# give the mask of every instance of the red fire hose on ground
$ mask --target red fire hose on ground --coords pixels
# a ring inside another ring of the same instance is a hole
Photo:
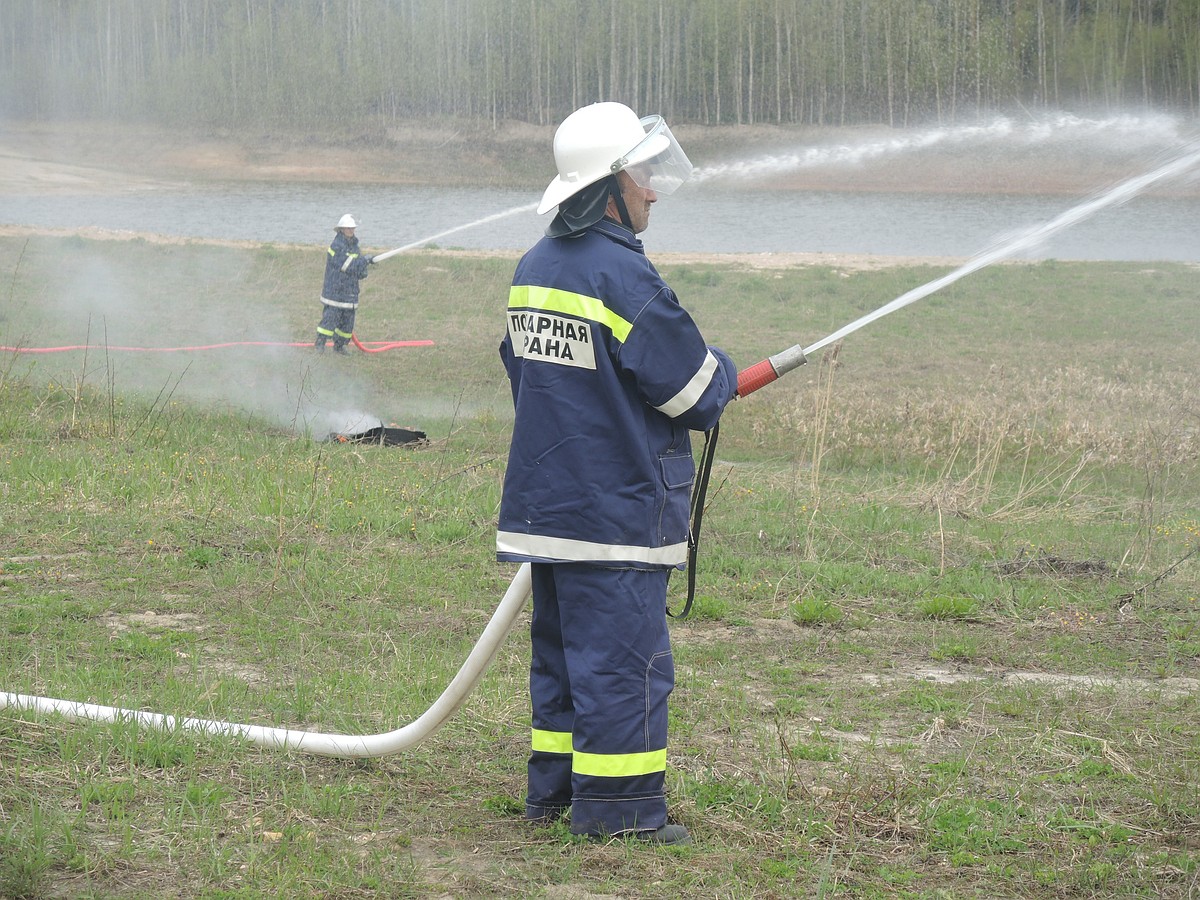
[[[108,351],[160,353],[165,352],[185,352],[215,350],[236,347],[312,347],[311,342],[299,343],[264,341],[242,341],[190,346],[162,347],[143,347],[87,344],[37,348],[14,346],[0,346],[0,352],[9,352],[21,354],[45,354],[76,351]],[[384,341],[360,342],[356,336],[352,335],[353,342],[362,352],[375,353],[402,348],[434,346],[434,342],[430,340]]]
[[[361,342],[356,334],[352,333],[351,340],[358,349],[365,353],[378,353],[406,347],[425,346],[433,346],[434,341],[404,341],[382,342]]]

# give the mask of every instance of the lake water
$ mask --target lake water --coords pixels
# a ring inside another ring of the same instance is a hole
[[[349,210],[360,221],[359,237],[368,253],[400,247],[500,213],[512,213],[462,230],[435,242],[437,246],[521,251],[537,240],[548,221],[528,208],[539,195],[510,190],[280,183],[242,183],[108,195],[0,196],[0,224],[65,229],[92,227],[195,238],[326,245],[336,219]],[[649,230],[642,235],[649,252],[832,253],[951,257],[969,257],[1017,230],[1040,226],[1087,197],[789,191],[708,182],[689,185],[656,203]],[[1106,209],[1023,255],[1027,258],[1200,262],[1200,197],[1156,194],[1139,196],[1120,206]]]

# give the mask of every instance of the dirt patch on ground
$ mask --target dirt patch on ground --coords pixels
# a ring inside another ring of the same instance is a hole
[[[492,130],[479,125],[446,126],[421,123],[393,127],[382,132],[332,137],[293,133],[237,134],[227,132],[189,134],[148,126],[130,126],[99,122],[39,122],[5,125],[0,134],[0,194],[25,191],[118,193],[134,190],[150,190],[180,182],[282,181],[336,183],[533,186],[539,182],[552,137],[551,130],[516,124]],[[528,159],[528,172],[521,171]]]

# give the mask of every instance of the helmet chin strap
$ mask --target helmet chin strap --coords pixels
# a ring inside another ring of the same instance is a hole
[[[632,232],[634,228],[621,192],[616,173],[608,177],[609,185],[609,195],[614,201],[621,219],[621,223]]]

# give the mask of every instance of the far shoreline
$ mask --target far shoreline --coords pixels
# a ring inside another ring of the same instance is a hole
[[[846,271],[860,271],[931,266],[952,269],[964,264],[966,258],[892,256],[868,254],[817,252],[707,253],[673,252],[655,252],[650,247],[648,254],[657,265],[720,265],[763,270],[819,266]],[[158,245],[224,247],[251,251],[269,246],[308,251],[315,245],[304,244],[171,236],[157,233],[87,227],[77,229],[34,227],[0,224],[0,238],[38,237],[63,239],[75,237],[93,241],[143,241]],[[522,254],[522,250],[486,250],[431,248],[420,247],[407,252],[414,255],[449,258],[493,258],[517,261]]]
[[[0,130],[0,196],[144,196],[152,203],[155,193],[204,184],[302,183],[402,185],[518,187],[535,195],[545,186],[553,128],[513,122],[492,130],[478,123],[408,122],[388,129],[386,135],[334,140],[317,135],[186,134],[148,126],[126,126],[104,122],[5,122]],[[1001,155],[944,148],[871,161],[869,165],[833,165],[778,174],[772,177],[771,190],[954,194],[1030,194],[1084,197],[1144,171],[1146,160],[1138,152],[1072,155],[1063,151],[1011,149]],[[655,251],[653,234],[647,233],[647,252],[657,264],[718,264],[750,269],[782,269],[816,265],[848,271],[920,266],[955,269],[968,258],[813,252],[672,253]],[[797,140],[820,144],[879,139],[885,128],[820,129],[761,126],[682,126],[675,131],[697,150],[693,162],[795,148]],[[142,240],[159,244],[228,246],[245,249],[310,245],[184,237],[93,227],[69,229],[0,225],[0,235],[76,236],[90,240]],[[517,260],[521,251],[480,251],[422,248],[412,251],[430,255],[490,256]],[[1176,180],[1157,192],[1177,196],[1200,196],[1200,178]]]
[[[377,132],[334,137],[303,133],[250,134],[227,131],[188,133],[158,127],[107,122],[5,122],[0,127],[0,193],[124,193],[206,182],[302,182],[306,183],[507,187],[539,192],[552,174],[552,127],[507,122],[493,128],[479,122],[402,121]],[[841,162],[777,171],[768,177],[771,190],[794,191],[1085,196],[1151,169],[1156,160],[1146,148],[1104,146],[1098,149],[1052,142],[1042,146],[997,143],[969,146],[941,145],[916,152],[885,154],[860,163]],[[772,126],[680,126],[675,130],[696,167],[791,155],[810,149],[883,142],[912,133],[883,127],[827,128]],[[1183,179],[1161,190],[1175,196],[1200,196],[1200,179]],[[761,186],[766,182],[745,177],[744,184]]]

